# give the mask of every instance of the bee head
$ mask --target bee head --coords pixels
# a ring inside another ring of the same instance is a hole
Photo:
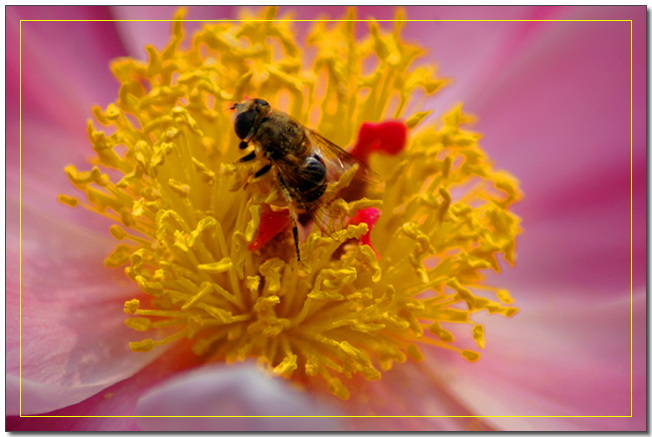
[[[232,120],[233,122],[236,135],[243,141],[248,142],[253,136],[264,118],[271,112],[271,108],[268,102],[262,99],[245,100],[243,103],[235,103],[232,108],[235,112]]]

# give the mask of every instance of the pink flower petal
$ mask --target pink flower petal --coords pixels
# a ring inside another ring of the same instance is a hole
[[[152,45],[160,50],[164,49],[170,41],[172,22],[168,21],[118,21],[116,26],[124,43],[128,50],[130,55],[138,59],[147,59],[146,45]],[[181,8],[177,6],[160,6],[156,7],[146,6],[112,6],[111,10],[115,19],[124,20],[172,20],[175,13]],[[187,9],[186,20],[234,19],[239,17],[235,15],[235,8],[231,6],[192,6]],[[192,35],[194,31],[201,27],[204,23],[195,21],[184,22],[184,30],[187,36]]]
[[[134,374],[164,350],[141,354],[130,352],[128,340],[139,340],[142,336],[126,327],[124,323],[123,303],[139,291],[136,286],[127,280],[121,270],[108,270],[103,265],[103,260],[115,244],[108,236],[101,236],[50,215],[42,215],[42,211],[29,204],[24,204],[22,216],[22,373],[23,383],[22,402],[23,414],[39,413],[56,409],[78,402],[112,384]],[[9,230],[7,245],[8,259],[14,260],[9,270],[7,294],[7,373],[14,376],[18,376],[19,334],[19,291],[16,264],[19,257],[19,247],[16,217],[12,215],[8,219]],[[57,395],[45,396],[49,392]]]
[[[162,382],[172,374],[200,364],[201,360],[191,352],[189,342],[180,342],[136,375],[119,382],[77,404],[47,413],[48,417],[7,417],[7,429],[11,431],[129,431],[139,430],[134,417],[90,417],[94,416],[133,416],[138,399],[146,392]],[[72,418],[62,416],[82,416]]]
[[[565,192],[551,193],[549,197],[530,202],[526,198],[519,213],[523,211],[525,232],[517,240],[517,268],[507,268],[498,281],[504,285],[510,284],[518,301],[518,288],[527,289],[529,284],[547,285],[561,294],[571,287],[579,299],[588,294],[604,293],[610,295],[616,290],[628,290],[630,282],[630,205],[628,168],[613,173],[605,172],[587,176],[587,181],[579,181]],[[634,166],[634,236],[633,240],[634,286],[641,286],[645,283],[644,268],[646,250],[645,243],[645,216],[643,210],[645,191],[645,163],[640,161]],[[627,192],[623,193],[622,187],[627,187]]]
[[[29,205],[50,208],[58,203],[56,199],[59,194],[66,194],[73,195],[78,193],[68,178],[64,170],[65,166],[73,164],[81,170],[91,169],[88,163],[89,155],[88,151],[89,145],[87,137],[79,131],[75,132],[68,129],[63,129],[59,126],[37,121],[30,118],[23,120],[22,148],[21,155],[22,196],[24,203]],[[8,135],[7,145],[9,162],[7,174],[8,182],[8,196],[18,200],[20,193],[19,189],[18,144],[18,138]]]
[[[630,415],[630,355],[629,298],[580,302],[571,297],[549,301],[544,293],[540,293],[541,298],[523,303],[519,315],[512,320],[492,320],[483,358],[476,363],[465,363],[460,358],[449,373],[442,374],[451,390],[478,415],[509,416],[607,416]],[[524,430],[644,430],[644,416],[640,414],[633,419],[552,418],[548,419],[524,418],[511,419],[497,418],[486,419],[499,429]],[[644,362],[645,338],[638,335],[644,330],[645,294],[641,291],[634,296],[634,347],[635,371],[634,375],[635,401],[641,402],[645,384]]]
[[[264,375],[255,365],[243,364],[232,366],[217,364],[176,376],[162,384],[141,398],[136,408],[136,414],[140,416],[282,416],[339,415],[332,407],[315,403],[309,396],[287,385],[283,380]],[[152,431],[332,431],[341,430],[341,421],[334,418],[272,418],[268,417],[246,418],[199,418],[195,417],[183,418],[138,418],[138,424],[143,430]]]
[[[457,97],[465,99],[465,109],[479,116],[478,130],[485,135],[482,143],[498,167],[511,171],[521,180],[525,198],[515,209],[522,216],[525,232],[518,240],[518,268],[506,271],[506,277],[518,277],[520,283],[545,281],[577,286],[591,286],[608,293],[616,286],[626,290],[630,274],[619,266],[629,265],[629,203],[630,191],[629,168],[629,23],[548,22],[531,32],[523,44],[508,50],[498,44],[491,48],[494,67],[480,70],[473,86],[463,86],[458,81],[449,88]],[[644,8],[559,8],[546,18],[582,19],[587,18],[629,19],[637,16],[643,20]],[[643,132],[644,104],[641,99],[634,109],[635,204],[644,205],[644,142],[637,140],[636,132]],[[644,25],[634,24],[634,81],[644,88]],[[634,258],[641,272],[645,252],[642,208],[637,208],[634,219],[639,237],[634,239]],[[469,41],[468,59],[483,57],[482,41],[475,45],[472,40],[480,35],[460,31]],[[480,15],[482,8],[468,8],[470,14],[444,18],[499,18],[491,15]],[[484,23],[501,26],[500,32],[488,32],[487,38],[504,31],[515,34],[506,23]],[[442,63],[462,70],[464,61],[459,57]],[[440,23],[441,27],[455,26],[459,23]],[[459,78],[460,71],[454,70],[454,77]],[[432,102],[442,104],[438,97]],[[506,50],[512,54],[500,55]]]
[[[7,9],[7,24],[8,46],[19,47],[19,31],[22,54],[22,109],[23,119],[30,118],[56,123],[74,129],[83,129],[84,123],[90,114],[90,107],[94,104],[105,105],[114,100],[118,87],[108,67],[110,60],[125,54],[112,22],[90,22],[86,21],[72,22],[23,21],[19,30],[19,19],[73,19],[78,20],[101,19],[111,19],[108,9],[99,7],[59,7],[55,8],[29,7],[12,7]],[[15,52],[12,62],[8,62],[8,81],[18,84],[19,62]],[[17,120],[17,106],[14,112],[8,112]]]
[[[538,197],[544,190],[557,189],[587,170],[620,159],[629,160],[628,148],[623,146],[629,144],[629,29],[614,23],[592,22],[558,22],[539,38],[530,44],[527,51],[515,62],[503,66],[502,71],[481,94],[467,98],[465,108],[479,116],[478,128],[485,136],[484,144],[501,165],[510,168],[518,164],[524,177],[524,188],[531,188],[530,195]]]
[[[448,389],[448,382],[430,369],[427,362],[416,363],[409,358],[406,362],[395,365],[391,370],[384,372],[381,379],[377,381],[367,381],[355,376],[353,381],[346,384],[351,389],[351,398],[347,401],[339,401],[340,408],[348,415],[359,417],[349,419],[348,428],[357,431],[466,431],[492,430],[491,426],[484,419],[472,418],[477,413],[459,400],[455,394]],[[382,418],[364,416],[397,416]],[[413,417],[415,416],[442,416],[440,417]]]
[[[113,222],[94,213],[84,211],[82,208],[73,209],[60,204],[57,199],[60,193],[84,199],[84,194],[79,192],[71,183],[64,170],[67,165],[73,164],[80,170],[91,169],[88,163],[90,144],[81,128],[78,132],[62,129],[55,125],[40,123],[33,120],[23,120],[22,167],[22,205],[39,210],[39,214],[50,215],[82,224],[91,229],[106,231]],[[7,195],[17,201],[19,195],[18,184],[19,175],[17,166],[9,166],[7,175],[9,190]],[[17,149],[19,145],[8,139],[8,148]]]
[[[522,54],[522,47],[538,35],[545,32],[549,23],[520,21],[464,21],[450,22],[440,21],[410,23],[405,26],[403,33],[407,41],[418,41],[428,47],[427,61],[417,62],[425,64],[435,61],[438,67],[438,74],[453,80],[451,84],[443,88],[436,97],[426,101],[425,108],[434,110],[434,116],[440,116],[461,101],[467,102],[469,97],[486,88],[488,82],[501,73],[500,64],[511,60]],[[444,20],[522,20],[555,19],[564,8],[519,6],[513,7],[451,7],[415,7],[407,9],[408,18]]]

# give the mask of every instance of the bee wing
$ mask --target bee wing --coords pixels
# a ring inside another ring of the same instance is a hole
[[[337,199],[342,199],[348,202],[358,200],[366,196],[369,190],[380,194],[384,186],[383,180],[364,163],[339,147],[315,131],[306,128],[306,135],[313,149],[313,153],[319,155],[326,168],[326,193],[315,200],[307,201],[305,197],[291,187],[301,187],[306,181],[302,175],[296,171],[296,165],[281,159],[276,162],[280,173],[286,183],[294,201],[298,203],[320,229],[329,236],[335,232],[344,228],[347,220],[346,211],[342,209]]]
[[[350,185],[361,184],[367,188],[380,189],[384,189],[384,182],[381,177],[374,172],[368,165],[349,153],[327,139],[317,132],[306,128],[306,134],[314,140],[313,143],[316,147],[318,152],[325,162],[328,170],[328,176],[334,178],[328,182],[336,182],[345,173],[357,164],[358,168],[353,180]]]

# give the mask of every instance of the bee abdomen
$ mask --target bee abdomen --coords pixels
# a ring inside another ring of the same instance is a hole
[[[299,172],[302,177],[302,183],[295,187],[303,196],[306,201],[310,202],[318,199],[324,192],[326,188],[326,178],[327,170],[321,158],[316,154],[305,159],[300,168]]]

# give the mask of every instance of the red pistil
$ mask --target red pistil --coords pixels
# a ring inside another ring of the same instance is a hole
[[[370,153],[376,151],[391,155],[396,155],[404,149],[406,142],[407,132],[407,128],[405,124],[398,120],[392,120],[379,123],[363,123],[360,129],[357,143],[350,153],[366,164]]]
[[[285,209],[277,211],[268,210],[261,213],[260,223],[257,234],[253,242],[248,247],[250,251],[255,251],[261,248],[283,230],[290,225],[289,214],[289,210]]]
[[[366,223],[369,229],[360,239],[360,243],[365,245],[369,245],[376,254],[377,259],[380,259],[380,255],[376,250],[371,243],[370,238],[370,234],[374,226],[379,218],[381,214],[381,210],[373,207],[369,207],[361,210],[357,212],[355,216],[350,219],[348,225],[358,225],[362,223]]]

